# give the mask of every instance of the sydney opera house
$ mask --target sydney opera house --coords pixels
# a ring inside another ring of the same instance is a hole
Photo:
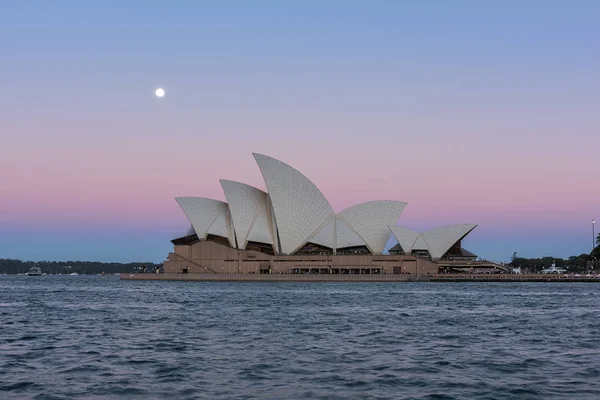
[[[396,225],[407,203],[401,201],[387,200],[365,202],[336,213],[320,190],[304,175],[289,165],[265,155],[253,154],[265,181],[267,192],[243,183],[226,180],[220,180],[227,202],[197,197],[181,197],[176,199],[192,225],[185,236],[172,240],[174,248],[164,263],[164,272],[174,274],[404,274],[429,275],[438,273],[438,264],[446,260],[474,260],[477,256],[462,248],[460,241],[475,228],[476,224],[461,224],[438,227],[424,232],[418,232]],[[383,252],[392,234],[398,243],[386,253]]]

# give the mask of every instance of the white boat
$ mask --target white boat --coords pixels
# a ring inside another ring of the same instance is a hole
[[[25,274],[28,276],[41,276],[42,274],[42,272],[40,268],[36,266],[30,268],[28,272]]]
[[[72,273],[68,274],[72,276],[80,275],[76,272],[74,272]]]
[[[551,267],[546,269],[542,269],[541,273],[544,274],[564,274],[567,272],[566,269],[556,267],[555,262],[554,264],[553,262]]]

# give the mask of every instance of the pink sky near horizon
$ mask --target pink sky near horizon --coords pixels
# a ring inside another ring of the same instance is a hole
[[[266,122],[265,110],[258,110],[253,120],[230,121],[222,110],[195,117],[177,109],[177,93],[174,87],[169,99],[143,99],[153,110],[151,119],[116,118],[96,116],[97,123],[75,120],[57,113],[44,123],[54,133],[40,136],[37,132],[47,130],[33,121],[22,122],[10,140],[15,150],[0,159],[0,167],[4,172],[0,208],[2,221],[36,228],[45,224],[108,224],[115,227],[132,225],[172,227],[186,220],[172,198],[191,195],[225,200],[218,179],[236,180],[266,189],[251,152],[263,153],[288,163],[309,177],[323,192],[337,212],[359,202],[380,199],[393,199],[409,202],[399,224],[420,228],[452,223],[471,222],[497,227],[508,226],[534,232],[545,222],[565,227],[584,224],[592,218],[600,196],[600,189],[593,164],[598,140],[593,136],[574,137],[564,131],[566,123],[559,117],[553,127],[545,120],[529,119],[542,126],[533,130],[510,130],[506,136],[492,134],[497,129],[481,126],[493,122],[469,120],[466,134],[460,124],[444,126],[440,121],[424,123],[421,119],[408,116],[404,119],[377,113],[354,116],[352,123],[347,120],[348,112],[329,115],[317,110],[299,110],[293,115],[285,109]],[[247,110],[235,115],[249,116]],[[538,132],[548,128],[544,136]]]
[[[276,154],[266,153],[292,165],[309,177],[325,194],[337,212],[359,202],[380,199],[396,199],[409,203],[400,222],[420,226],[451,223],[469,222],[515,226],[525,229],[532,223],[546,222],[576,225],[590,219],[600,195],[600,185],[585,185],[580,182],[593,182],[593,172],[586,178],[585,169],[572,174],[580,179],[569,179],[567,172],[556,168],[557,164],[536,162],[520,173],[510,165],[500,171],[494,160],[492,169],[482,160],[467,160],[478,164],[469,167],[460,162],[444,167],[442,161],[432,160],[423,165],[410,161],[404,163],[400,155],[397,160],[366,160],[365,155],[375,157],[379,151],[363,152],[342,154],[335,160],[326,154],[316,154],[309,160],[300,154],[290,160]],[[10,211],[4,215],[4,221],[30,226],[71,222],[98,223],[111,221],[110,225],[119,227],[119,221],[130,224],[169,226],[176,220],[184,220],[173,198],[190,195],[225,200],[219,182],[221,178],[241,181],[265,190],[264,183],[250,150],[238,159],[225,157],[194,168],[186,163],[162,157],[159,161],[138,159],[132,163],[131,156],[125,148],[120,154],[112,152],[109,165],[102,154],[81,153],[70,156],[58,152],[49,160],[37,155],[23,163],[18,175],[9,176],[0,204],[0,209]],[[15,165],[19,160],[9,158],[2,161]]]

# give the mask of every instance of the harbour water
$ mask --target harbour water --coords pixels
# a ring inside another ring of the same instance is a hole
[[[600,283],[328,283],[120,281],[117,277],[79,276],[0,276],[0,399],[284,399],[600,399]]]

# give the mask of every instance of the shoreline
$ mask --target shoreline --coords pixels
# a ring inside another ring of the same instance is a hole
[[[596,282],[596,283],[600,282],[600,277],[595,276],[591,277],[581,276],[577,277],[570,275],[569,276],[554,274],[446,274],[448,275],[440,274],[431,278],[431,282]]]
[[[378,275],[345,275],[323,274],[120,274],[120,280],[150,281],[202,281],[235,282],[243,281],[254,282],[593,282],[600,283],[600,277],[587,277],[583,276],[577,277],[558,275],[530,274],[525,275],[494,274],[453,274],[428,276],[384,274]]]
[[[253,282],[405,282],[417,280],[416,276],[406,275],[383,274],[377,275],[345,275],[323,274],[170,274],[121,274],[119,279],[124,280],[153,281],[209,281],[232,282],[246,281]]]

